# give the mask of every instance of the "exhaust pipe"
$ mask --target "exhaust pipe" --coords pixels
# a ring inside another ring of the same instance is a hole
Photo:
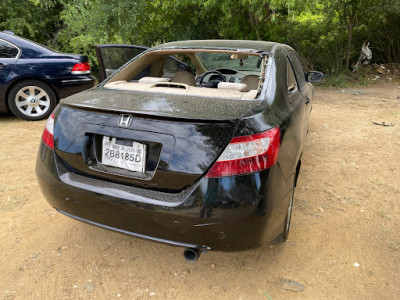
[[[196,262],[198,259],[201,253],[200,249],[196,248],[186,248],[184,251],[183,255],[186,260],[187,261],[191,263]]]

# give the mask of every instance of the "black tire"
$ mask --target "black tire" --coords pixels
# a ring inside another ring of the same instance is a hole
[[[51,88],[43,82],[36,80],[27,80],[18,83],[12,87],[8,96],[8,103],[11,110],[16,116],[22,119],[30,121],[42,120],[48,118],[51,113],[54,109],[57,103],[57,99]]]
[[[281,243],[286,242],[287,239],[289,234],[292,211],[294,195],[294,185],[293,185],[291,197],[287,213],[285,220],[283,231],[281,233],[274,241],[274,243]]]

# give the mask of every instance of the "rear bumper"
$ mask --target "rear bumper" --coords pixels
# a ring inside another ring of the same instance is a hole
[[[153,240],[158,242],[162,242],[175,245],[178,246],[194,248],[207,249],[211,249],[210,247],[192,244],[173,241],[145,235],[129,231],[119,228],[109,226],[78,217],[70,214],[61,210],[57,209],[57,211],[67,216],[80,221],[101,227],[107,229],[119,232],[137,237]]]
[[[39,184],[48,202],[59,211],[73,218],[109,229],[140,237],[182,246],[222,250],[243,250],[259,246],[262,241],[270,243],[282,230],[290,197],[290,190],[279,174],[280,170],[278,164],[266,171],[249,175],[216,179],[203,178],[193,186],[179,194],[172,194],[137,189],[121,184],[107,182],[69,172],[55,156],[53,151],[41,143],[36,166],[36,171]]]

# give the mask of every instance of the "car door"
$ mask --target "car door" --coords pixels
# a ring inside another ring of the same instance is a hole
[[[107,44],[96,46],[96,52],[99,64],[99,80],[102,81],[106,78],[112,74],[123,65],[130,60],[144,51],[148,49],[148,47],[143,46],[120,44]],[[167,77],[172,74],[173,74],[178,70],[184,70],[193,73],[193,72],[190,66],[174,57],[169,57],[164,66],[163,72]],[[148,76],[150,72],[150,66],[136,76],[139,79],[144,76]]]
[[[2,88],[6,82],[8,76],[18,59],[20,52],[19,48],[12,44],[7,41],[0,39],[0,88]]]
[[[127,62],[139,54],[148,49],[148,47],[142,46],[133,45],[117,44],[105,44],[96,46],[96,54],[98,59],[99,67],[99,80],[102,81],[109,76]]]
[[[295,52],[290,51],[288,54],[288,57],[294,73],[299,92],[300,104],[303,108],[304,112],[304,117],[303,115],[304,121],[302,122],[303,128],[303,132],[304,136],[306,136],[308,128],[309,119],[311,111],[311,100],[313,96],[313,88],[311,84],[306,81],[305,74],[304,70],[299,58]]]
[[[0,111],[7,111],[6,104],[6,87],[9,80],[8,79],[10,73],[18,60],[20,53],[20,49],[11,43],[0,38]]]
[[[299,107],[299,110],[301,115],[299,125],[298,125],[301,130],[301,133],[299,132],[303,138],[303,146],[307,134],[308,128],[308,124],[310,119],[311,107],[311,101],[313,94],[313,88],[311,84],[307,83],[304,70],[296,53],[292,52],[288,52],[288,67],[290,64],[292,73],[293,73],[297,88],[296,89],[296,103]]]
[[[290,110],[290,118],[288,118],[288,122],[282,142],[281,148],[286,150],[280,152],[279,157],[279,162],[286,180],[295,174],[297,163],[303,151],[305,140],[305,131],[307,126],[308,118],[307,106],[305,98],[301,93],[301,89],[295,75],[295,73],[288,56],[285,61],[281,60],[281,64],[285,64],[286,72],[286,92],[291,107]]]

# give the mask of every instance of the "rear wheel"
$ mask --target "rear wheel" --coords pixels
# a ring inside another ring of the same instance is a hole
[[[55,108],[57,99],[51,88],[44,83],[36,80],[26,80],[15,85],[10,91],[8,98],[8,103],[11,110],[16,116],[25,120],[32,121],[41,120],[47,118]]]
[[[286,241],[288,237],[289,233],[291,219],[293,203],[294,195],[294,185],[293,185],[290,202],[289,205],[287,212],[287,215],[285,219],[284,227],[282,232],[274,241],[274,243],[282,243]]]

